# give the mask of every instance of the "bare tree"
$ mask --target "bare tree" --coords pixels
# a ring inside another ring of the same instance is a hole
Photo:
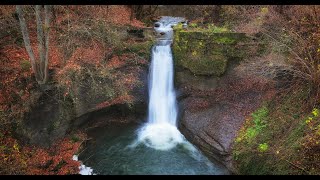
[[[130,5],[128,6],[131,10],[130,20],[133,20],[134,17],[138,19],[139,20],[151,18],[155,13],[158,9],[159,5]]]
[[[50,20],[51,16],[50,12],[50,8],[52,8],[48,5],[44,5],[44,25],[42,21],[43,17],[41,17],[42,6],[40,5],[36,5],[35,9],[36,15],[37,37],[38,43],[39,59],[36,59],[33,51],[31,46],[28,29],[26,23],[23,13],[22,7],[19,5],[17,5],[16,8],[19,20],[22,33],[25,46],[31,61],[32,69],[35,74],[36,79],[39,85],[47,83],[48,79],[48,69],[49,47],[49,40]]]

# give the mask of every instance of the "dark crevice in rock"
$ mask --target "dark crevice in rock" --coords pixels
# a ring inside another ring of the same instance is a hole
[[[220,149],[218,150],[222,153],[220,154],[226,153],[226,149],[224,147],[219,141],[215,139],[216,138],[208,133],[207,133],[206,129],[205,131],[203,131],[205,135],[212,139],[214,143],[215,143],[221,148],[216,148],[218,149]],[[218,146],[213,146],[216,147]]]

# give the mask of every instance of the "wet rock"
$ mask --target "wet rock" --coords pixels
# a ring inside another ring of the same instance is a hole
[[[244,118],[240,112],[227,116],[225,115],[231,107],[226,104],[220,103],[216,103],[208,108],[203,109],[202,111],[194,112],[186,106],[184,107],[183,114],[181,120],[180,128],[182,132],[186,137],[190,141],[195,144],[210,158],[220,162],[226,166],[229,170],[233,171],[231,151],[232,144],[235,137],[237,131],[243,122]],[[187,98],[182,101],[181,104],[186,104],[186,101],[192,101],[194,98]]]
[[[197,146],[210,159],[221,162],[225,166],[232,172],[237,172],[233,165],[232,154],[232,149],[233,143],[239,129],[244,122],[245,118],[260,105],[264,96],[267,92],[269,87],[258,80],[260,78],[248,77],[234,69],[239,65],[236,63],[232,63],[223,77],[213,77],[193,76],[192,74],[186,75],[188,73],[177,68],[178,74],[176,80],[180,112],[179,115],[179,128],[188,140]]]

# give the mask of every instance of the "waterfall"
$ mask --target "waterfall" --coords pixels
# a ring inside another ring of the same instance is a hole
[[[176,98],[173,80],[173,61],[171,49],[172,36],[173,32],[172,25],[178,22],[173,19],[167,18],[171,20],[169,24],[167,19],[161,23],[158,22],[156,31],[163,36],[158,39],[158,43],[152,49],[152,60],[149,72],[149,94],[148,121],[138,132],[138,141],[143,143],[148,146],[160,150],[168,150],[176,146],[176,145],[184,142],[184,138],[177,128],[177,107]]]
[[[154,124],[160,124],[166,123],[170,124],[174,126],[176,125],[177,111],[176,98],[173,83],[173,63],[170,45],[166,45],[162,46],[157,46],[153,47],[152,52],[152,59],[150,71],[149,82],[149,98],[150,96],[148,111],[148,122]]]
[[[212,164],[196,147],[186,140],[177,127],[177,115],[178,109],[174,84],[174,71],[171,47],[173,32],[172,26],[182,19],[169,17],[163,19],[155,24],[155,29],[158,34],[157,43],[151,48],[152,55],[149,70],[149,80],[148,82],[149,98],[147,122],[143,124],[136,130],[137,125],[117,126],[108,126],[107,129],[100,129],[104,133],[96,132],[98,137],[96,145],[85,151],[87,155],[86,163],[95,169],[95,173],[100,174],[135,174],[170,175],[222,174],[228,174],[220,165]],[[82,174],[92,174],[92,169],[81,164],[80,170]],[[136,136],[132,136],[134,132]]]

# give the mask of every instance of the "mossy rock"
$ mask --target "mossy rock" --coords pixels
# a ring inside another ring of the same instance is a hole
[[[244,34],[238,33],[214,33],[206,31],[186,31],[182,30],[175,32],[175,40],[173,46],[173,52],[175,60],[177,66],[180,66],[189,70],[196,75],[205,75],[220,76],[226,71],[228,59],[238,57],[242,58],[243,54],[239,52],[237,44],[239,41],[243,41],[246,39]]]
[[[139,54],[139,55],[149,57],[150,55],[151,47],[153,46],[154,42],[152,41],[144,41],[146,42],[142,42],[130,44],[126,44],[129,51]]]
[[[198,41],[199,40],[208,41],[220,44],[235,44],[241,41],[242,42],[247,41],[248,39],[244,33],[216,33],[208,31],[188,31],[180,30],[182,31],[178,31],[174,32],[177,34],[178,33],[179,34],[179,38]]]
[[[124,53],[134,53],[138,54],[138,55],[146,58],[150,57],[151,53],[151,47],[153,46],[154,42],[154,41],[149,40],[147,41],[142,42],[126,43],[128,42],[123,43],[123,46],[119,48],[116,48],[114,53],[118,55],[122,55]]]
[[[177,64],[184,67],[185,68],[189,69],[193,74],[198,75],[207,75],[220,76],[225,72],[227,65],[227,59],[226,57],[222,55],[218,55],[218,54],[205,57],[195,55],[191,55],[194,57],[189,57],[185,55],[179,54],[181,55],[175,55],[176,61]]]

